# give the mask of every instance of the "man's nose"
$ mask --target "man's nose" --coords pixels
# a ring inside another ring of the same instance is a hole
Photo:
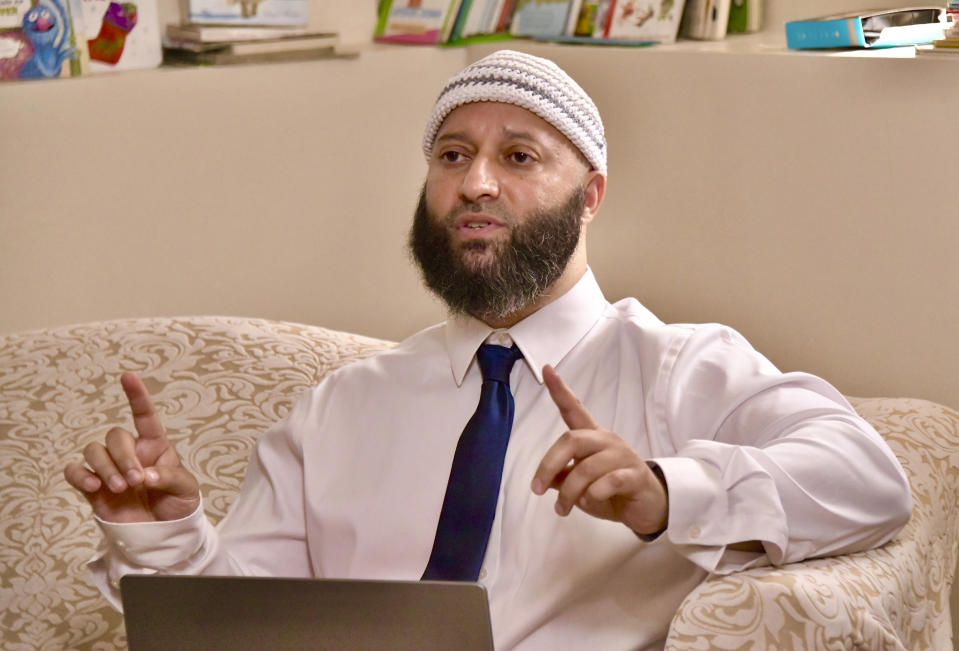
[[[476,157],[472,161],[463,178],[461,186],[461,193],[465,201],[472,202],[497,198],[499,193],[499,181],[495,164],[486,157]]]

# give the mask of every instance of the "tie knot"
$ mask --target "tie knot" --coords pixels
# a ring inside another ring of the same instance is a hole
[[[509,385],[509,376],[514,363],[523,356],[516,345],[509,348],[497,345],[482,344],[476,353],[484,381],[489,380],[498,381]]]

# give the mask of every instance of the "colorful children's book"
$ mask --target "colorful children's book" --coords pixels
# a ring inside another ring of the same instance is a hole
[[[500,32],[508,31],[510,27],[515,7],[516,0],[505,0],[499,14],[495,29],[495,31]]]
[[[606,34],[612,7],[614,3],[613,0],[598,0],[596,8],[590,25],[584,25],[580,27],[584,33],[581,35],[587,36],[586,32],[591,29],[592,31],[591,35],[596,38],[604,38]]]
[[[608,11],[606,26],[604,37],[608,39],[670,43],[675,42],[683,12],[684,0],[613,0]]]
[[[760,31],[762,24],[762,0],[732,0],[730,8],[727,31],[729,33],[754,33]]]
[[[587,3],[582,0],[572,0],[567,16],[567,22],[564,31],[565,36],[576,36],[577,27],[580,23],[584,23],[589,20],[589,5],[595,5],[595,1]],[[588,34],[579,34],[584,36]]]
[[[469,7],[464,19],[462,32],[459,37],[464,38],[476,35],[482,33],[482,24],[485,13],[491,0],[473,0]]]
[[[463,4],[465,0],[452,0],[438,38],[438,43],[448,43],[451,39]]]
[[[162,48],[156,0],[82,0],[85,31],[89,51],[91,72],[96,73],[117,70],[157,67],[162,62]]]
[[[720,40],[726,37],[732,0],[686,0],[680,27],[680,34],[686,38],[702,40]]]
[[[457,18],[450,13],[458,9],[460,3],[449,0],[388,0],[382,3],[378,22],[374,37],[376,41],[424,44],[434,44],[442,42],[441,36],[446,25]]]
[[[455,44],[462,41],[465,28],[466,20],[471,10],[472,5],[475,0],[462,0],[455,4],[455,14],[451,14],[442,32],[445,37],[442,42]]]
[[[80,0],[0,0],[0,80],[67,77],[80,75],[88,72],[89,62],[82,24],[82,11]]]
[[[450,14],[451,28],[442,32],[446,37],[441,36],[441,42],[456,45],[478,42],[488,42],[510,38],[509,28],[513,4],[513,0],[464,0],[455,3],[455,21],[452,7]]]
[[[511,33],[515,36],[527,36],[536,38],[547,39],[563,36],[566,28],[568,15],[571,9],[572,0],[517,0],[511,24]]]
[[[188,22],[200,24],[228,25],[306,26],[308,20],[308,0],[186,0]]]

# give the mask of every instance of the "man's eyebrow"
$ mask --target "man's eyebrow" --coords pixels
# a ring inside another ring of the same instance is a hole
[[[436,143],[448,141],[460,141],[469,140],[465,132],[460,131],[458,132],[449,132],[438,135],[435,140]]]

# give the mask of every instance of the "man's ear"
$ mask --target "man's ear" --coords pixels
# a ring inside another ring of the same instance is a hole
[[[605,196],[606,184],[606,176],[600,172],[591,169],[587,174],[584,184],[584,210],[582,220],[583,225],[590,223],[596,215]]]

